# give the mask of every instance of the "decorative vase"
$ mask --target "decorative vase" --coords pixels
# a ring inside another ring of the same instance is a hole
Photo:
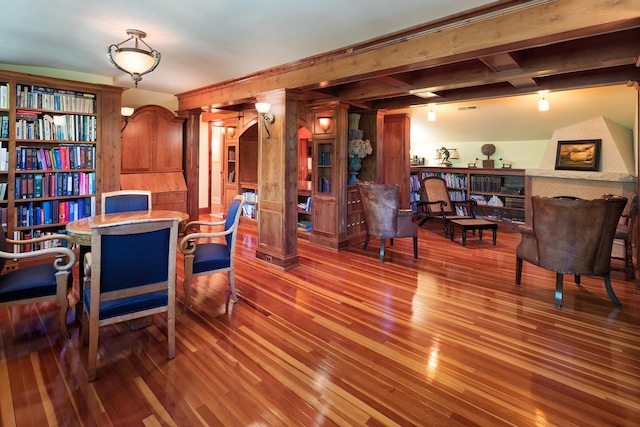
[[[349,172],[348,185],[352,185],[358,183],[357,175],[362,166],[360,157],[356,156],[348,157],[348,170]]]

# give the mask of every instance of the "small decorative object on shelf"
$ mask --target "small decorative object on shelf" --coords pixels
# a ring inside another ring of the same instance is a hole
[[[473,162],[469,162],[468,165],[469,168],[477,168],[477,161],[480,159],[476,158],[475,159]]]
[[[369,140],[363,140],[364,132],[358,129],[360,116],[359,114],[350,113],[348,117],[349,122],[348,139],[348,170],[349,172],[348,185],[352,185],[358,182],[357,175],[361,168],[361,160],[372,153],[373,151],[371,144]]]
[[[496,149],[495,145],[491,144],[485,144],[481,146],[481,150],[482,154],[486,155],[487,159],[483,161],[483,168],[494,168],[494,160],[490,160],[490,156],[494,154]]]
[[[425,164],[425,158],[423,157],[419,157],[416,155],[410,159],[410,165],[413,166],[420,166]]]
[[[512,162],[504,160],[502,159],[504,158],[500,158],[499,160],[502,164],[502,168],[512,168]]]

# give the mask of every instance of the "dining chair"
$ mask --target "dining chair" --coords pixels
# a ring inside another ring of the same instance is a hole
[[[580,276],[602,276],[608,296],[616,307],[621,306],[611,286],[610,274],[611,268],[610,256],[617,225],[627,200],[625,197],[614,196],[592,200],[533,196],[531,200],[533,217],[531,226],[520,224],[521,240],[516,249],[516,285],[520,287],[522,275],[523,260],[556,273],[555,307],[560,309],[563,298],[563,274],[573,274],[576,285],[580,285]]]
[[[102,193],[101,200],[101,214],[135,211],[148,210],[152,209],[151,191],[141,190],[119,190],[115,191]]]
[[[90,382],[96,379],[99,327],[149,316],[159,313],[166,313],[168,359],[175,358],[175,296],[178,219],[147,219],[94,226],[91,231],[92,260],[85,274],[84,284],[83,345],[89,344],[87,375]]]
[[[190,298],[190,288],[194,277],[205,275],[226,272],[228,280],[229,290],[227,294],[227,304],[229,299],[229,291],[234,303],[238,301],[236,292],[234,272],[236,245],[236,233],[245,199],[243,196],[237,195],[230,205],[224,221],[211,222],[205,221],[191,221],[185,225],[186,234],[179,243],[179,250],[184,254],[184,305],[181,313],[186,313]],[[208,232],[200,231],[202,227],[220,227],[224,227],[223,231],[214,231]],[[224,237],[223,241],[211,241],[211,239],[219,239]]]
[[[17,269],[0,274],[0,307],[27,304],[50,300],[55,300],[59,307],[59,327],[65,338],[70,337],[66,325],[66,315],[68,307],[67,295],[72,286],[72,268],[76,261],[76,255],[70,248],[72,244],[70,237],[62,234],[55,234],[27,240],[21,240],[7,239],[4,232],[0,230],[0,271],[2,271],[8,259],[29,260],[37,260],[37,264],[21,266]],[[34,245],[49,246],[43,249],[34,249],[27,252],[21,252],[17,253],[12,250],[14,246]],[[61,242],[66,242],[68,247],[58,246]]]
[[[362,250],[366,249],[371,236],[380,237],[380,247],[379,258],[380,262],[384,262],[385,246],[385,239],[389,237],[391,246],[393,246],[393,238],[411,237],[413,241],[414,259],[418,259],[417,229],[413,221],[413,212],[409,209],[399,209],[399,185],[367,184],[359,182],[357,186],[361,196],[363,212],[365,219],[366,233],[365,240]]]
[[[419,224],[421,227],[428,219],[435,218],[439,218],[443,220],[445,237],[449,237],[448,226],[448,221],[455,219],[475,219],[473,209],[476,203],[471,200],[457,201],[452,199],[444,179],[436,176],[430,176],[424,178],[421,183],[420,194],[420,200],[417,204],[418,208],[421,209],[425,216]]]

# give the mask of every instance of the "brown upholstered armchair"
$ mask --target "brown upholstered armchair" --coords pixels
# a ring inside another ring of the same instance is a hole
[[[563,290],[563,274],[574,274],[576,283],[580,285],[580,276],[603,276],[605,289],[615,306],[621,306],[611,286],[610,275],[611,266],[610,257],[617,224],[627,201],[625,197],[612,196],[594,200],[587,200],[563,198],[550,198],[535,196],[531,198],[533,217],[532,226],[520,226],[522,239],[516,250],[516,285],[520,286],[521,280],[523,260],[543,268],[556,272],[555,307],[560,308],[562,304]]]
[[[399,187],[396,185],[358,183],[357,185],[360,192],[366,225],[366,235],[364,244],[362,249],[365,250],[372,235],[381,239],[380,248],[380,262],[384,262],[384,252],[385,238],[390,238],[390,245],[393,246],[393,239],[401,237],[413,237],[414,259],[418,259],[417,238],[417,229],[412,220],[413,214],[411,210],[403,210],[399,209]]]

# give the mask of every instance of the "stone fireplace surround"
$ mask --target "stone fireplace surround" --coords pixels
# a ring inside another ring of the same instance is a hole
[[[552,197],[557,196],[573,196],[588,199],[598,198],[605,194],[626,195],[635,189],[637,174],[635,170],[636,159],[634,151],[632,130],[601,116],[590,120],[559,129],[554,132],[543,157],[540,169],[527,169],[525,173],[527,189],[527,194]],[[587,140],[589,139],[601,139],[600,166],[600,171],[581,171],[555,170],[556,153],[558,141],[575,140]],[[531,225],[531,207],[530,198],[526,199],[526,223]]]

